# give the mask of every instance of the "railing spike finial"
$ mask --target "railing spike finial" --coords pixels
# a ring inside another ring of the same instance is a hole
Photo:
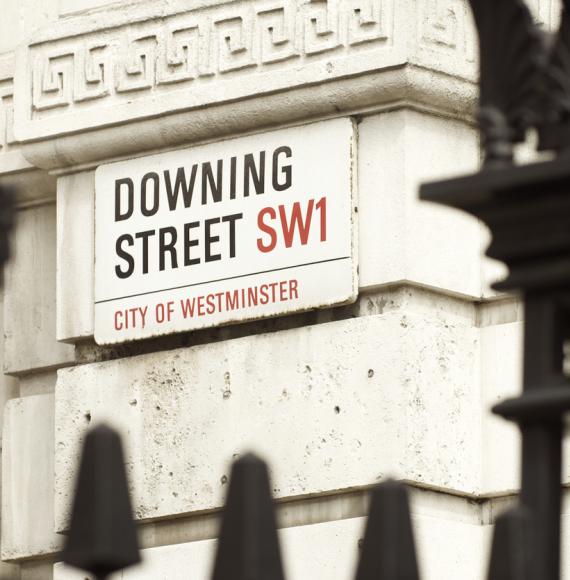
[[[361,556],[355,580],[419,580],[419,576],[406,486],[391,479],[375,487],[372,495],[371,504]]]
[[[99,580],[105,579],[109,574],[137,563],[140,559],[136,527],[133,519],[120,437],[116,431],[105,425],[98,425],[89,431],[84,442],[72,511],[69,534],[62,556],[64,562],[93,574]]]
[[[284,580],[284,576],[276,527],[274,509],[267,467],[263,461],[253,454],[247,454],[236,461],[233,466],[214,568],[212,580]]]
[[[548,57],[548,53],[543,34],[535,24],[525,0],[469,0],[479,38],[480,84],[480,97],[478,118],[485,154],[485,164],[487,168],[502,168],[513,163],[513,146],[525,140],[526,130],[536,125],[539,119],[540,93],[538,88]]]
[[[529,514],[524,507],[518,506],[505,512],[498,517],[495,526],[488,576],[488,580],[531,580],[533,576],[531,569],[532,560],[530,556],[531,544],[529,535],[530,533]]]
[[[539,141],[538,150],[551,150],[568,153],[570,149],[570,0],[563,0],[559,29],[553,37],[548,57],[548,61],[544,68],[542,91],[542,118],[538,128]]]

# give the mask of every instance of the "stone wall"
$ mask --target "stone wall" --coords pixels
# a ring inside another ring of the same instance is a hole
[[[0,31],[0,183],[18,187],[19,208],[13,257],[7,268],[3,304],[0,396],[3,412],[1,572],[23,580],[69,580],[85,578],[58,563],[82,438],[88,426],[105,419],[123,432],[134,507],[145,557],[142,566],[118,576],[130,579],[207,580],[232,456],[254,449],[270,461],[288,579],[343,580],[352,577],[371,485],[391,474],[410,483],[412,507],[424,579],[483,578],[491,527],[498,512],[511,501],[518,488],[518,437],[515,429],[489,414],[489,406],[520,389],[521,308],[516,298],[495,293],[488,285],[504,273],[500,266],[482,257],[489,236],[475,219],[417,201],[420,182],[477,169],[479,161],[478,137],[472,119],[476,98],[477,51],[468,8],[463,0],[262,0],[227,2],[207,0],[71,1],[7,0]],[[107,347],[96,345],[93,338],[94,230],[94,172],[101,163],[337,117],[351,117],[357,122],[359,297],[353,305]],[[548,28],[557,22],[559,3],[553,0],[531,1],[537,19]]]

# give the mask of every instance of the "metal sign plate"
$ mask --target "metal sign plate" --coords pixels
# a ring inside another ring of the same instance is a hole
[[[357,294],[354,215],[355,131],[350,119],[338,119],[100,166],[96,173],[95,340],[101,345],[285,314],[354,301]]]

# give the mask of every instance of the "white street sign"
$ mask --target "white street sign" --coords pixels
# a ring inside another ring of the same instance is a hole
[[[96,231],[95,340],[102,345],[284,314],[354,301],[357,292],[354,215],[355,133],[351,120],[338,119],[100,166],[96,173]]]

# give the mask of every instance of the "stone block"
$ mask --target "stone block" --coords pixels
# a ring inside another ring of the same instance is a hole
[[[479,162],[478,141],[475,129],[462,122],[408,110],[400,110],[365,118],[359,125],[358,170],[359,212],[359,245],[360,287],[364,289],[404,280],[472,297],[480,297],[482,293],[481,266],[483,228],[476,219],[451,209],[420,201],[418,196],[420,184],[476,170]]]
[[[63,176],[58,179],[57,196],[57,340],[68,341],[93,335],[94,283],[94,270],[95,252],[94,248],[95,198],[94,172],[85,172]]]
[[[480,398],[478,376],[479,347],[477,329],[456,319],[429,318],[422,314],[391,312],[377,315],[183,349],[79,366],[59,371],[56,389],[56,523],[58,532],[66,528],[80,441],[88,425],[107,420],[123,432],[134,497],[135,517],[143,520],[212,509],[222,505],[230,458],[250,448],[268,457],[273,468],[274,492],[280,498],[327,492],[370,484],[390,474],[424,484],[476,494],[480,487]]]
[[[13,242],[14,252],[6,272],[4,310],[5,340],[5,353],[4,366],[5,372],[16,374],[34,370],[52,368],[68,364],[74,360],[74,347],[56,342],[56,214],[55,205],[48,204],[19,211]]]
[[[2,501],[1,546],[2,560],[15,560],[37,556],[45,556],[56,552],[61,546],[61,536],[57,536],[54,532],[54,395],[36,395],[12,400],[6,406],[3,436],[2,469]]]

